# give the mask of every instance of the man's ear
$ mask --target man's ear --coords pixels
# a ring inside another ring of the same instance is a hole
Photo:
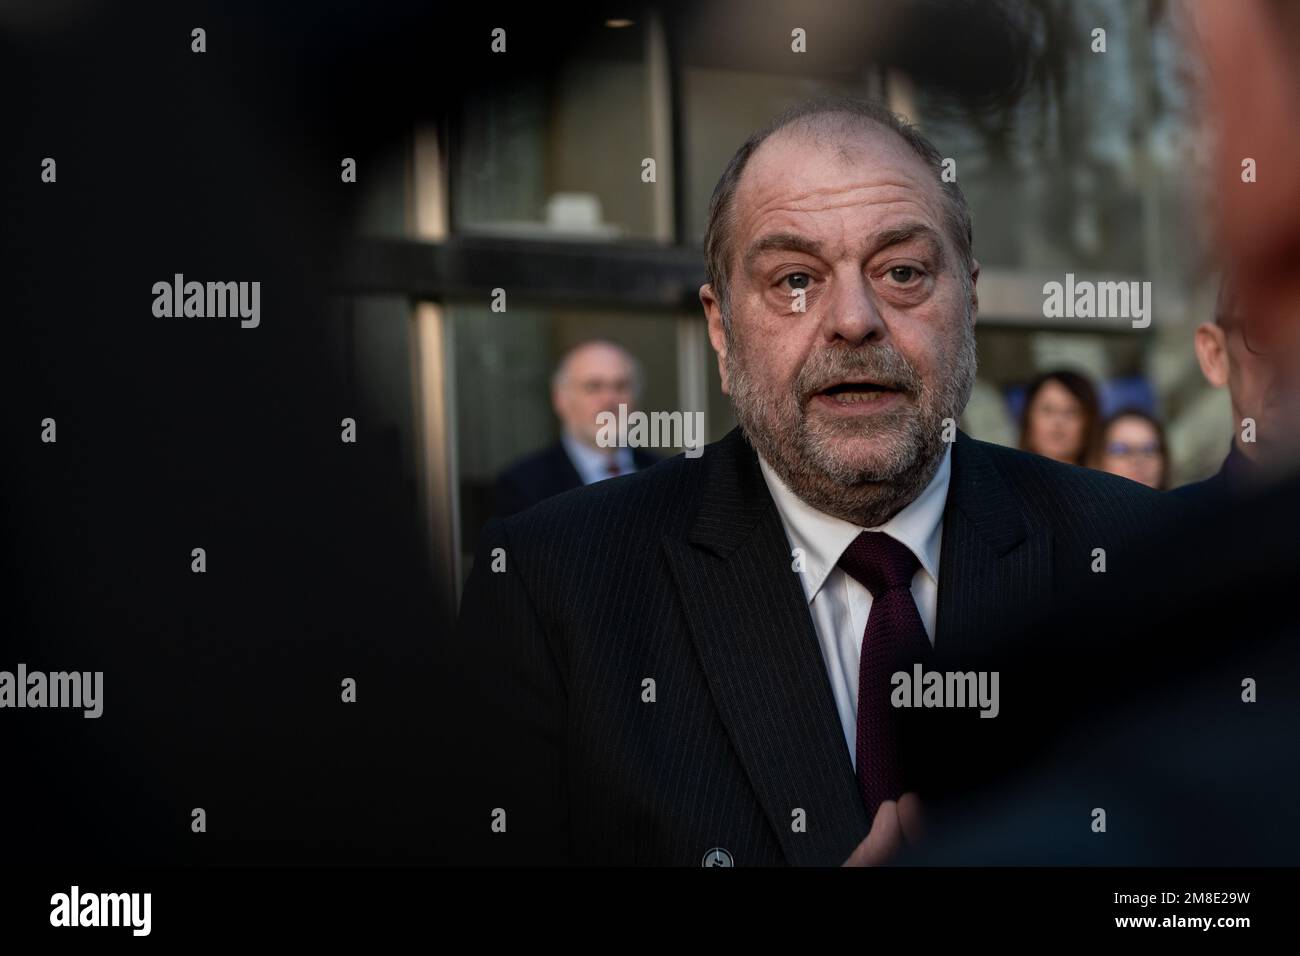
[[[970,276],[970,287],[971,291],[970,312],[972,325],[977,321],[979,304],[978,297],[977,285],[980,273],[980,264],[977,260],[972,258],[972,268]]]
[[[1215,323],[1202,322],[1195,331],[1194,345],[1198,361],[1204,377],[1214,388],[1222,388],[1227,385],[1229,378],[1229,361],[1224,330]]]
[[[720,303],[711,285],[707,283],[700,287],[699,295],[707,321],[709,339],[716,354],[722,392],[729,395],[729,384],[726,365],[727,344]]]

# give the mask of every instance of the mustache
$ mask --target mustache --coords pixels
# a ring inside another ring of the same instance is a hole
[[[914,397],[919,395],[923,387],[922,381],[914,366],[892,347],[876,345],[852,350],[830,350],[817,353],[809,359],[796,378],[794,389],[799,398],[805,400],[830,387],[852,379],[869,381]]]

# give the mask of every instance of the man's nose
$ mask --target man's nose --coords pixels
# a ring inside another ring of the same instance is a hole
[[[827,340],[838,337],[855,344],[884,336],[888,330],[882,318],[879,305],[868,278],[860,272],[851,272],[835,276],[826,301],[826,313],[823,324]]]

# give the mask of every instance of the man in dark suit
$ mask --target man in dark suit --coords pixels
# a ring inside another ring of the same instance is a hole
[[[517,513],[546,498],[583,485],[651,467],[660,457],[641,447],[602,447],[598,441],[598,415],[606,411],[617,414],[620,403],[633,410],[640,391],[642,373],[634,357],[620,346],[601,340],[592,340],[577,345],[564,355],[553,376],[551,394],[553,407],[561,423],[560,441],[513,464],[500,475],[495,489],[494,514],[501,516]]]
[[[469,818],[483,823],[478,860],[699,865],[842,864],[873,827],[897,818],[908,781],[901,731],[890,704],[890,674],[940,648],[957,647],[1064,594],[1103,595],[1154,518],[1180,508],[1176,501],[1128,481],[970,439],[954,427],[974,383],[975,264],[964,197],[940,176],[942,156],[914,130],[874,104],[838,99],[800,106],[750,138],[736,154],[715,190],[705,248],[710,282],[700,290],[724,386],[741,426],[696,458],[677,457],[647,472],[564,494],[485,529],[463,599],[460,631],[486,727],[463,774]]]

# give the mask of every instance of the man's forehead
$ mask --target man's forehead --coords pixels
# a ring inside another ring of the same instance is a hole
[[[571,373],[586,376],[598,374],[625,374],[630,368],[630,364],[626,356],[619,349],[603,344],[592,344],[579,349],[570,356],[569,369]]]
[[[936,219],[941,213],[942,195],[933,170],[896,132],[874,124],[865,128],[819,135],[796,129],[778,131],[762,143],[743,171],[734,199],[735,214],[742,228],[756,226],[761,219],[783,211],[803,212],[893,204],[912,204]]]

